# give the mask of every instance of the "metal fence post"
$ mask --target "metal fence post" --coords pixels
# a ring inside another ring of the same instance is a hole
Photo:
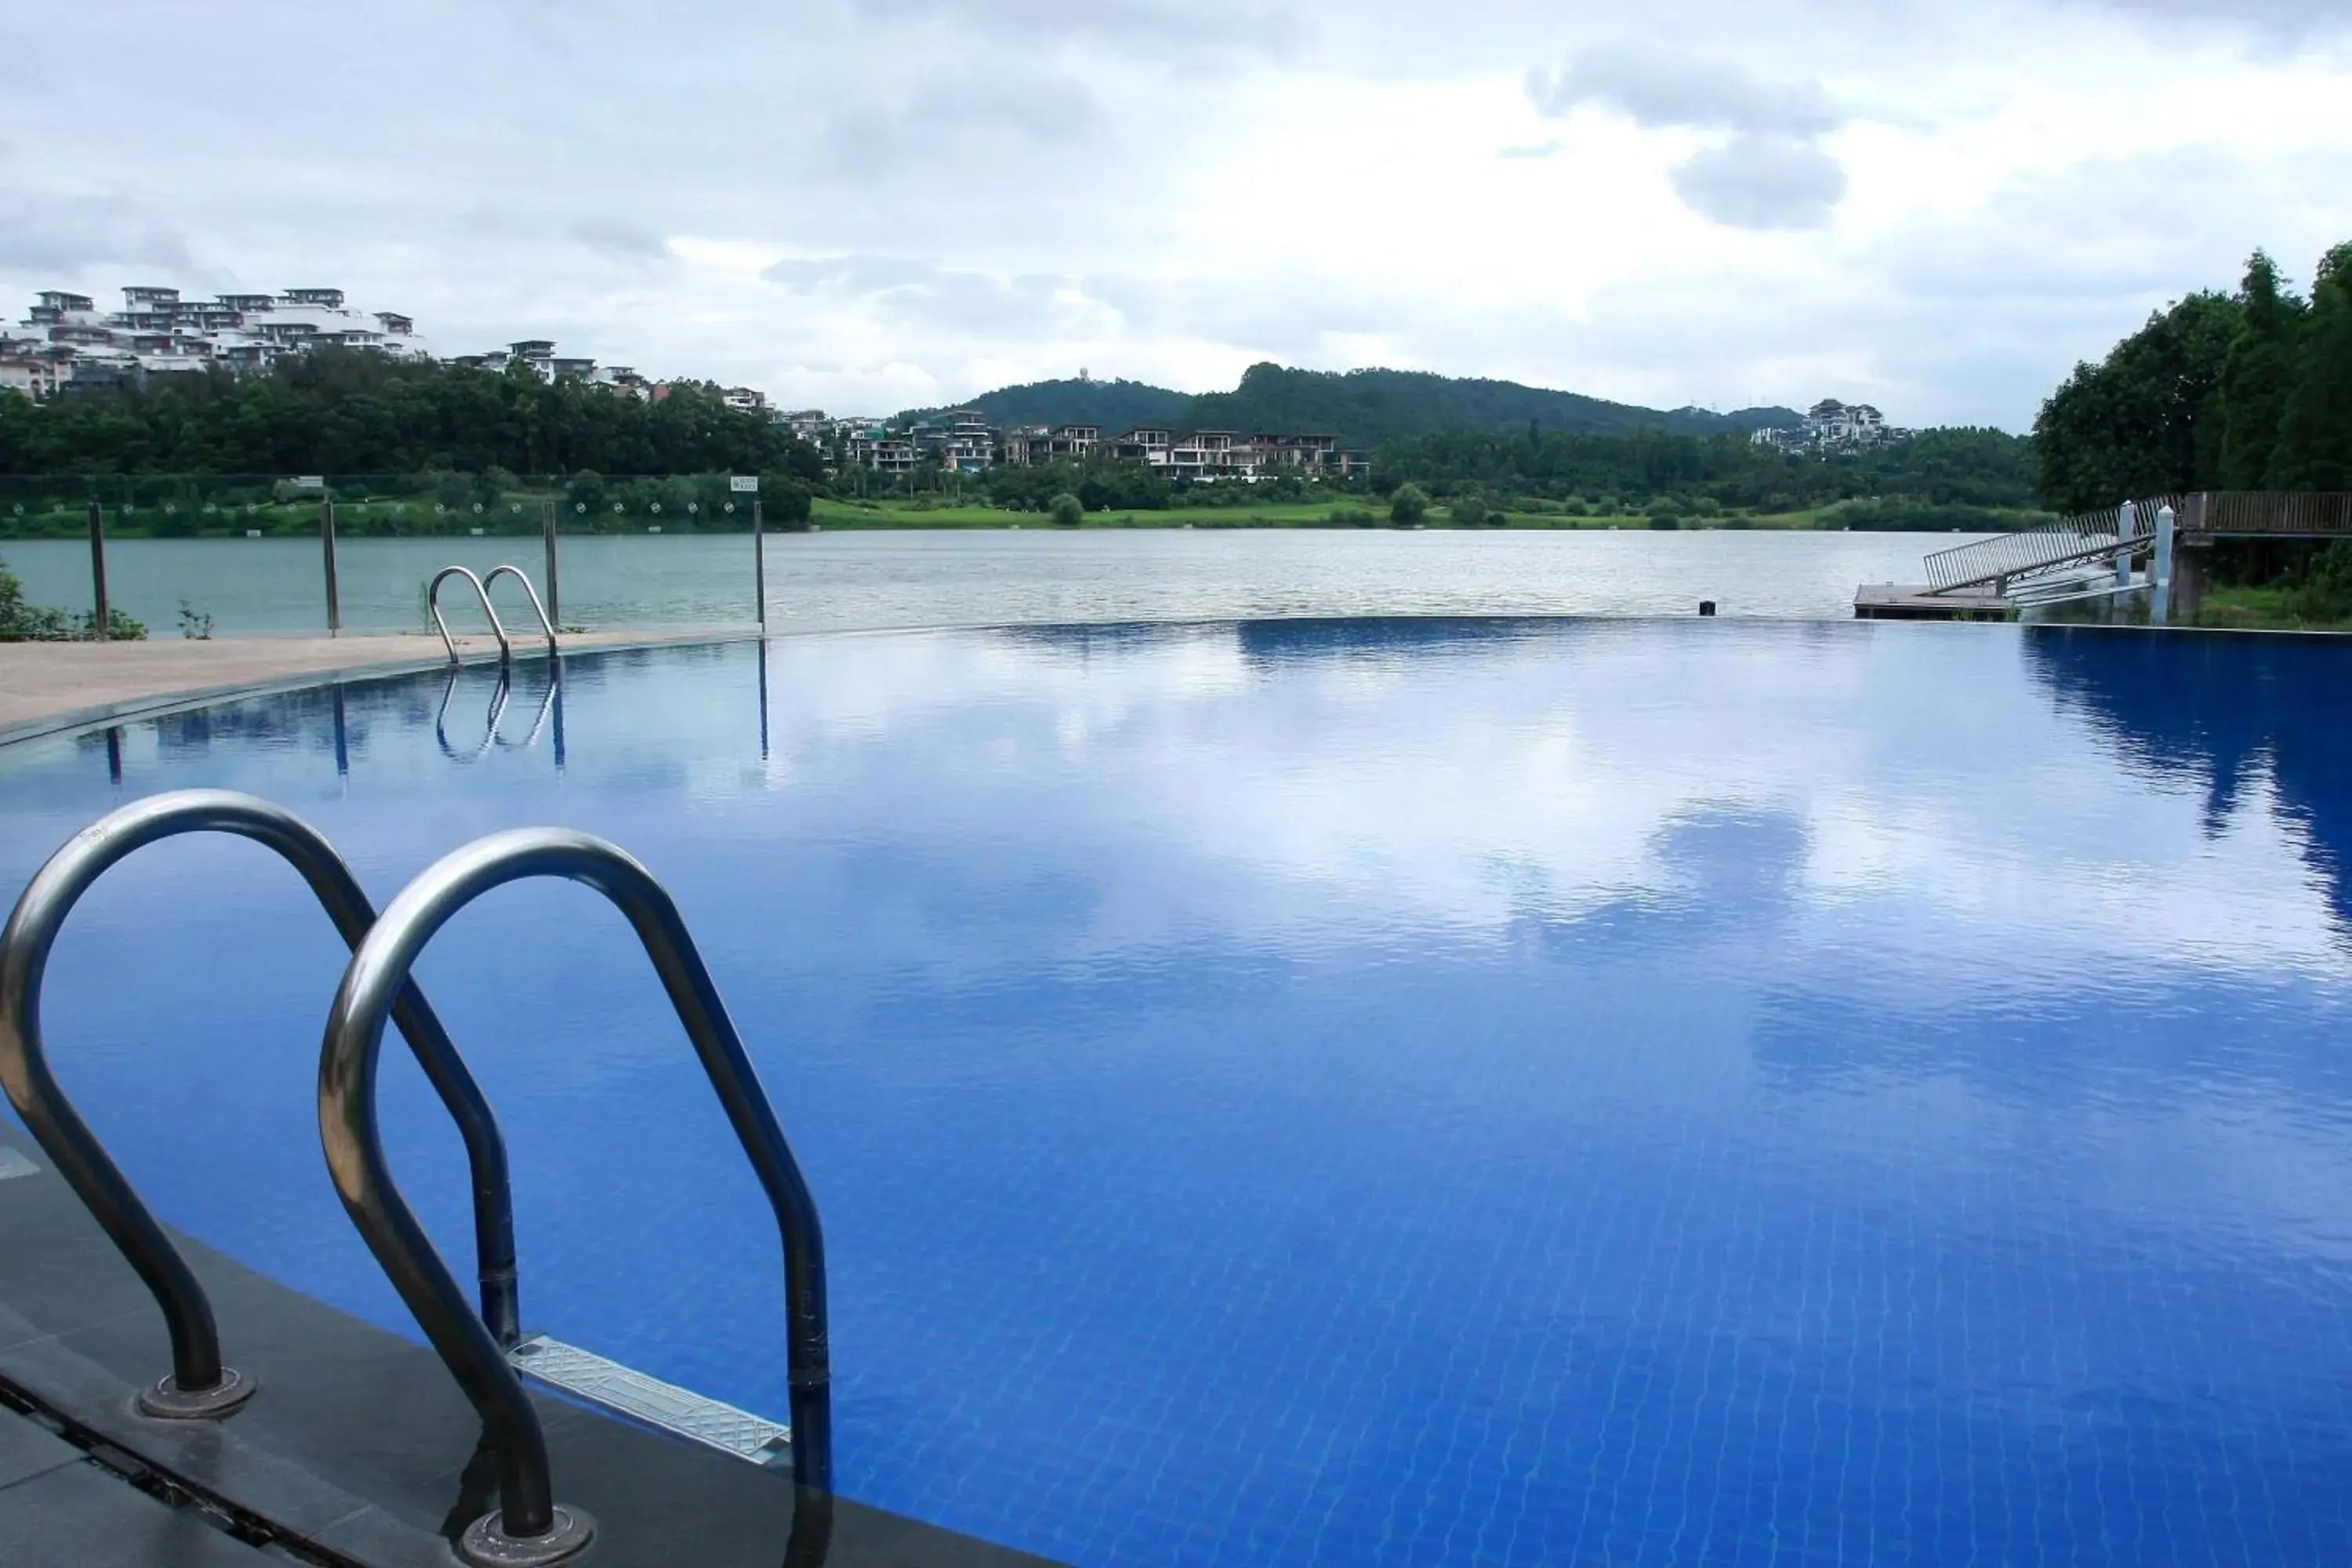
[[[765,587],[763,510],[761,498],[755,494],[752,503],[752,517],[755,550],[755,592],[758,626],[763,634],[766,628],[768,618]]]
[[[558,563],[558,553],[555,505],[551,500],[542,502],[543,519],[544,579],[546,586],[546,608],[549,620],[560,631],[562,627]]]
[[[340,613],[336,541],[331,494],[322,492],[320,518],[328,629],[331,637],[340,634]]]
[[[2154,552],[2150,569],[2151,588],[2150,618],[2152,624],[2161,626],[2168,624],[2170,593],[2175,541],[2176,513],[2171,505],[2163,505],[2157,513]]]
[[[90,501],[89,532],[91,558],[94,604],[93,636],[99,641],[110,641],[110,610],[107,584],[101,502],[94,496]]]

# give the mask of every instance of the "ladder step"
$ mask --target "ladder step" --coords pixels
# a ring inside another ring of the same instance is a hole
[[[520,1342],[506,1353],[509,1363],[519,1373],[630,1419],[764,1467],[779,1468],[789,1464],[790,1427],[665,1382],[594,1353],[541,1334]]]

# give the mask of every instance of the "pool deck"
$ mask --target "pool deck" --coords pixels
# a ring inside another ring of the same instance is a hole
[[[457,1568],[453,1538],[495,1504],[495,1464],[473,1411],[436,1354],[260,1276],[184,1236],[173,1236],[213,1302],[226,1360],[256,1380],[253,1400],[223,1421],[157,1421],[137,1412],[133,1392],[171,1364],[162,1314],[138,1279],[30,1140],[0,1123],[0,1563],[87,1568],[235,1568],[295,1560],[345,1568]],[[647,1429],[532,1388],[560,1504],[584,1510],[597,1526],[581,1568],[1052,1568],[1045,1561],[852,1501],[797,1492],[788,1475]]]
[[[352,673],[379,674],[442,666],[446,657],[437,637],[430,635],[369,635],[363,636],[0,644],[0,744],[116,719],[127,720],[211,695]],[[665,628],[572,634],[560,639],[566,651],[720,638],[745,634],[725,630]],[[496,657],[497,644],[488,637],[458,638],[458,647],[468,660]],[[539,647],[534,639],[517,645],[518,658]]]

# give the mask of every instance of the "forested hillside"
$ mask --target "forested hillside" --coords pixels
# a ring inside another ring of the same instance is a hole
[[[1376,489],[1412,479],[1443,494],[1470,484],[1498,493],[1643,503],[1661,496],[1773,513],[1810,510],[1844,500],[1870,499],[1893,510],[1930,508],[2019,509],[2034,505],[2036,464],[2031,442],[1998,430],[1947,427],[1853,452],[1821,456],[1790,454],[1737,437],[1647,433],[1616,436],[1524,433],[1513,437],[1454,431],[1395,442],[1381,447],[1373,475]],[[1958,526],[1960,520],[1921,518],[1921,526]],[[1891,517],[1872,526],[1901,526],[1901,519]]]
[[[1327,374],[1260,363],[1247,370],[1235,390],[1195,396],[1136,382],[1058,380],[998,389],[958,405],[977,408],[994,424],[1090,423],[1113,433],[1141,426],[1252,432],[1332,434],[1348,448],[1370,449],[1397,439],[1446,430],[1524,432],[1531,424],[1544,431],[1601,435],[1654,431],[1687,434],[1749,433],[1759,426],[1795,426],[1801,416],[1786,408],[1761,408],[1720,415],[1693,408],[1665,412],[1508,382],[1379,369]],[[915,410],[901,417],[919,417],[940,410]]]
[[[1194,427],[1246,431],[1335,433],[1344,446],[1364,448],[1444,430],[1525,432],[1528,428],[1580,435],[1624,435],[1645,430],[1697,435],[1733,433],[1746,437],[1761,425],[1798,425],[1801,416],[1785,408],[1753,409],[1723,416],[1695,408],[1661,411],[1508,382],[1381,369],[1327,374],[1263,363],[1249,368],[1234,392],[1204,395],[1194,400],[1188,419]]]

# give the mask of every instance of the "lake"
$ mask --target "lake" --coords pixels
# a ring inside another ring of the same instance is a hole
[[[1076,621],[1187,620],[1382,614],[1685,615],[1711,597],[1726,616],[1846,618],[1857,584],[1921,580],[1921,555],[1975,535],[1718,531],[1423,531],[1178,529],[1146,530],[837,532],[769,536],[768,581],[772,630],[796,631]],[[174,632],[183,598],[221,634],[307,634],[325,629],[320,546],[310,540],[119,540],[107,548],[110,601],[163,637]],[[587,628],[748,625],[752,619],[752,544],[748,535],[567,537],[561,542],[561,618]],[[441,565],[514,563],[542,581],[541,546],[535,538],[345,540],[338,553],[343,626],[358,632],[424,629],[423,584]],[[84,610],[91,603],[89,548],[75,541],[0,541],[0,558],[23,579],[31,601]],[[478,616],[450,609],[453,628],[477,624]],[[530,618],[519,603],[501,614],[515,626]]]

